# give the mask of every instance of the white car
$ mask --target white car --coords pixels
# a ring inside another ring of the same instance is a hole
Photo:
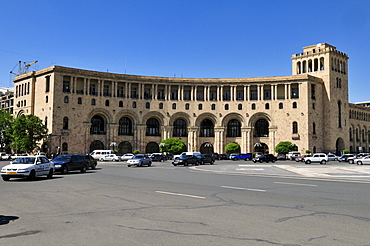
[[[107,155],[106,155],[100,158],[99,161],[120,161],[121,159],[121,157],[116,155],[117,154],[109,154]]]
[[[132,154],[128,153],[130,154],[125,154],[121,157],[121,161],[126,161],[132,159],[134,156],[134,154]]]
[[[358,166],[359,165],[370,164],[370,156],[364,156],[366,157],[362,157],[361,159],[356,159],[355,162]]]
[[[44,156],[25,156],[16,159],[16,160],[5,166],[1,170],[1,174],[3,181],[7,181],[11,178],[27,178],[30,180],[34,180],[36,176],[47,175],[48,178],[52,178],[54,173],[54,164],[51,162]]]
[[[304,163],[307,164],[315,163],[326,164],[328,161],[328,156],[324,153],[316,153],[309,157],[305,157],[304,159]]]

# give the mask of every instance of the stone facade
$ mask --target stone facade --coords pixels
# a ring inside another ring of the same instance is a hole
[[[140,76],[99,72],[56,66],[18,76],[14,79],[15,87],[15,102],[14,115],[27,114],[34,114],[44,120],[49,130],[50,136],[42,145],[43,151],[50,152],[60,151],[64,153],[88,153],[95,149],[116,149],[123,154],[138,149],[142,153],[159,152],[159,142],[170,137],[180,138],[186,143],[188,151],[215,152],[224,153],[226,144],[233,142],[240,144],[242,152],[267,152],[276,154],[273,148],[281,141],[290,141],[297,145],[299,151],[303,153],[308,149],[317,152],[339,152],[345,149],[369,151],[370,125],[368,120],[359,120],[355,114],[370,116],[369,108],[348,103],[348,56],[329,44],[324,43],[302,48],[303,52],[292,56],[292,75],[277,77],[206,79],[178,78]],[[358,141],[350,135],[355,133],[365,131],[365,138]]]

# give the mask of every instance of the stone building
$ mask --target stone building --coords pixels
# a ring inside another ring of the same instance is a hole
[[[256,152],[275,153],[274,148],[281,141],[292,141],[303,154],[307,149],[316,152],[339,152],[346,148],[352,151],[370,151],[370,108],[358,105],[348,103],[348,56],[329,44],[323,43],[302,48],[304,52],[292,55],[292,75],[275,77],[207,79],[191,78],[176,78],[141,76],[109,73],[55,66],[18,76],[14,80],[15,90],[14,115],[33,114],[43,119],[49,130],[49,136],[42,145],[43,151],[50,153],[60,149],[62,153],[88,153],[95,149],[116,149],[122,154],[138,149],[142,153],[159,152],[159,143],[164,139],[173,137],[182,139],[186,144],[188,151],[215,152],[224,153],[226,145],[231,142],[239,144],[242,152]]]

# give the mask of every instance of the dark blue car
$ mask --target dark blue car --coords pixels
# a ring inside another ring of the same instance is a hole
[[[231,156],[230,159],[235,161],[240,159],[247,160],[252,160],[253,156],[252,153],[239,153],[241,154],[233,155]]]

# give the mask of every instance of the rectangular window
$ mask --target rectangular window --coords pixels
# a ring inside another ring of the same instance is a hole
[[[244,91],[242,90],[238,90],[237,93],[237,100],[244,100]]]
[[[294,88],[293,86],[292,91],[291,98],[299,98],[299,91],[298,87],[296,87]]]
[[[63,92],[70,92],[70,81],[63,81]]]
[[[136,87],[131,87],[131,98],[135,98],[134,99],[138,98],[137,89]]]
[[[223,100],[227,101],[231,100],[231,95],[229,90],[225,90],[223,96]]]
[[[257,90],[251,90],[250,93],[250,100],[257,100]]]
[[[164,96],[165,92],[164,94],[164,89],[158,89],[158,92],[157,99],[162,100],[166,99],[165,98]]]
[[[124,90],[122,86],[118,86],[117,91],[117,97],[124,97]]]
[[[46,76],[46,86],[45,84],[46,87],[45,92],[49,92],[50,90],[50,76]]]
[[[184,100],[191,100],[190,95],[191,95],[191,91],[189,90],[184,90]]]
[[[210,91],[210,100],[212,101],[216,101],[217,99],[217,92],[215,89],[214,91]]]
[[[178,100],[178,90],[171,90],[171,100]]]
[[[96,85],[94,84],[90,84],[90,95],[97,95],[96,90]]]
[[[202,90],[197,90],[197,100],[203,101],[204,99],[204,91]]]
[[[271,100],[271,89],[265,89],[264,92],[264,100]]]
[[[151,90],[150,88],[145,88],[144,91],[144,99],[152,99]]]
[[[109,85],[104,85],[103,91],[103,95],[106,96],[111,96],[111,93],[109,92],[110,90],[108,89],[110,89]]]

